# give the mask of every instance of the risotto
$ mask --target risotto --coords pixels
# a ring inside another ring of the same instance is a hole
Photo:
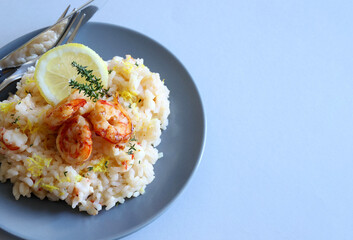
[[[154,170],[153,165],[164,155],[156,149],[161,140],[161,133],[168,126],[169,104],[169,91],[160,78],[159,73],[153,73],[143,63],[143,59],[135,59],[127,54],[126,58],[116,57],[107,62],[109,71],[108,94],[96,103],[87,104],[79,109],[77,113],[77,119],[93,119],[90,113],[99,103],[118,101],[121,109],[132,122],[131,136],[118,144],[103,138],[104,134],[92,130],[92,146],[88,159],[79,164],[71,164],[63,158],[57,136],[62,129],[52,128],[48,122],[48,114],[53,108],[41,95],[33,79],[34,67],[30,68],[18,84],[16,93],[0,103],[0,164],[0,181],[5,182],[9,179],[13,185],[13,195],[17,200],[22,196],[29,197],[33,194],[41,199],[47,198],[52,201],[62,200],[71,206],[92,215],[96,215],[104,206],[107,211],[119,203],[124,203],[126,198],[136,197],[144,193],[147,185],[154,180]],[[76,91],[68,99],[86,99]],[[90,123],[89,128],[95,128],[94,124]]]

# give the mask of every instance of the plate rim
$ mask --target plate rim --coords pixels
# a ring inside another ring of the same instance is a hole
[[[180,189],[179,189],[174,197],[166,204],[157,211],[153,216],[139,224],[136,225],[128,230],[109,236],[102,238],[103,239],[110,239],[123,238],[129,235],[134,233],[152,223],[169,209],[174,202],[179,198],[189,184],[195,173],[199,167],[204,153],[206,143],[207,135],[207,121],[205,108],[202,99],[200,92],[192,76],[183,63],[172,52],[159,42],[143,33],[137,31],[130,28],[111,23],[90,21],[85,24],[92,25],[101,26],[119,29],[129,32],[147,39],[152,42],[175,59],[185,72],[189,78],[197,94],[198,101],[200,102],[202,121],[203,121],[202,136],[201,147],[197,155],[198,155],[195,165],[187,179]],[[0,229],[16,237],[25,239],[29,236],[24,236],[19,232],[15,232],[9,229],[5,225],[0,224]],[[10,42],[6,44],[2,47],[0,49],[7,47],[8,45],[21,38],[34,33],[41,30],[42,28],[38,29],[22,35]],[[80,34],[80,31],[77,33]]]

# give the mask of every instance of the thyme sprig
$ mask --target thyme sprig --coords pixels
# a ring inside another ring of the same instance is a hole
[[[79,83],[75,80],[70,79],[69,84],[69,86],[74,89],[78,89],[79,93],[83,92],[85,96],[89,97],[93,102],[95,102],[100,98],[106,95],[108,95],[109,87],[108,89],[104,89],[102,84],[101,79],[92,74],[93,70],[91,70],[87,69],[87,66],[82,66],[74,61],[70,64],[77,69],[77,74],[84,78],[85,78],[88,83]]]
[[[137,145],[135,143],[133,144],[132,142],[136,142],[137,140],[134,136],[130,139],[129,144],[129,148],[127,152],[128,155],[133,155],[136,150],[135,146]]]

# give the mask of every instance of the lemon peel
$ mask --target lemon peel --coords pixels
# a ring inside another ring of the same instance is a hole
[[[44,158],[38,155],[34,155],[32,159],[32,157],[28,157],[26,160],[28,165],[27,170],[33,175],[31,176],[37,177],[41,175],[44,168],[45,167],[49,167],[50,164],[52,160],[51,158]]]
[[[52,192],[54,190],[59,190],[59,188],[53,185],[46,184],[42,184],[41,187],[48,191]]]
[[[108,71],[106,63],[103,60],[98,54],[88,47],[82,44],[74,43],[71,43],[62,45],[52,49],[44,54],[38,61],[34,74],[34,79],[39,90],[44,99],[51,105],[55,105],[65,98],[70,95],[73,90],[69,85],[69,81],[72,79],[80,83],[87,83],[84,77],[78,75],[76,68],[71,65],[73,61],[74,61],[83,66],[87,66],[87,69],[93,70],[93,74],[98,78],[100,78],[103,86],[107,88],[108,82]]]
[[[102,172],[104,173],[108,171],[108,167],[107,167],[109,163],[109,157],[102,157],[98,163],[93,166],[92,170],[95,172]]]
[[[15,102],[10,102],[6,103],[0,103],[0,111],[6,113],[10,112],[13,108],[15,104]]]
[[[129,102],[131,103],[136,102],[137,98],[137,94],[138,95],[135,91],[123,91],[121,94],[121,96],[124,100]]]
[[[76,174],[75,180],[76,182],[80,182],[81,181],[83,177],[82,176],[78,174],[77,176]]]

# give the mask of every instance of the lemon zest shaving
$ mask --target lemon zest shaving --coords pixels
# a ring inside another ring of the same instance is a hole
[[[71,182],[70,178],[68,176],[66,177],[61,177],[61,178],[58,176],[54,177],[59,181],[59,183],[67,182]]]
[[[50,164],[52,160],[51,158],[44,158],[37,155],[34,155],[32,159],[32,157],[29,157],[26,159],[28,164],[27,170],[33,175],[31,176],[37,177],[41,175],[44,168],[45,167],[49,167]]]
[[[126,59],[122,61],[123,67],[122,65],[121,71],[124,76],[124,77],[128,78],[132,70],[133,70],[134,64],[131,63],[130,60],[133,59],[130,55],[126,55]],[[117,73],[118,71],[117,72],[114,66],[114,69]]]
[[[67,182],[71,182],[71,180],[68,176],[64,177],[61,177],[61,178],[58,176],[54,177],[59,181],[59,183]]]
[[[124,66],[122,69],[123,73],[127,74],[125,75],[130,75],[131,72],[133,68],[133,64],[129,62],[123,62]]]
[[[45,184],[40,185],[46,190],[52,192],[54,190],[59,190],[59,188],[53,185]]]
[[[62,180],[57,176],[54,177],[60,182],[58,183],[62,183]]]
[[[42,180],[42,178],[41,178],[37,181],[36,182],[34,185],[34,187],[37,187]]]
[[[78,174],[79,175],[76,175],[75,179],[78,183],[79,182],[81,181],[83,177],[82,176]]]
[[[138,95],[137,92],[133,91],[123,91],[121,94],[121,96],[124,100],[129,102],[131,103],[136,102],[137,98],[136,96]]]
[[[70,177],[66,175],[67,171],[63,174],[66,176],[59,178],[59,176],[56,178],[60,181],[58,182],[70,182],[71,184],[71,180]]]
[[[0,103],[0,111],[6,113],[7,113],[12,110],[14,105],[15,105],[15,102],[10,102],[8,103]]]
[[[42,132],[44,132],[47,128],[46,129],[45,125],[39,125],[33,124],[33,122],[31,120],[27,119],[26,125],[22,126],[17,122],[16,124],[20,127],[21,131],[23,132],[27,130],[29,130],[30,133],[33,134],[39,131]],[[38,115],[37,117],[40,118],[46,111],[47,110],[42,110]]]
[[[104,173],[108,171],[108,168],[107,167],[109,163],[109,157],[102,157],[100,161],[96,164],[94,165],[92,170],[95,172],[102,172]]]
[[[27,122],[25,126],[21,128],[23,129],[20,130],[25,131],[27,128],[32,134],[33,126],[32,122],[28,119],[27,118]]]
[[[32,83],[33,81],[34,83],[34,79],[32,76],[31,78],[27,78],[25,83],[28,84]]]
[[[22,126],[20,126],[21,131],[23,132],[28,129],[31,134],[33,134],[37,132],[40,128],[39,126],[34,127],[36,126],[34,125],[33,124],[28,118],[27,121],[26,125]],[[18,122],[17,124],[19,125]]]
[[[44,109],[38,114],[38,116],[36,117],[41,118],[43,114],[48,110]]]

